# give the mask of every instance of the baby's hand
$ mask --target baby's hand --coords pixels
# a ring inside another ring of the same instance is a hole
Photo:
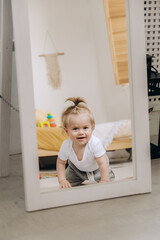
[[[71,188],[71,184],[65,179],[61,181],[60,184],[60,188]]]

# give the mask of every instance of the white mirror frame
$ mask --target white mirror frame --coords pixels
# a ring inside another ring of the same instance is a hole
[[[35,122],[34,97],[33,90],[32,60],[31,55],[30,36],[29,27],[28,4],[27,0],[12,0],[12,6],[14,33],[16,54],[16,59],[18,86],[19,98],[20,118],[21,130],[22,150],[23,166],[24,180],[25,198],[26,210],[31,211],[55,207],[86,202],[144,193],[151,192],[151,163],[150,158],[149,135],[148,99],[147,88],[146,57],[144,23],[144,0],[126,0],[127,25],[128,33],[129,70],[130,78],[131,107],[133,128],[133,147],[134,179],[116,182],[90,185],[85,187],[76,187],[76,188],[60,190],[55,192],[40,193],[39,170],[37,147],[37,142]]]

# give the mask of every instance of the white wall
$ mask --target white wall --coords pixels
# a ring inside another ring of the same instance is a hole
[[[29,0],[30,27],[31,33],[32,56],[35,102],[35,108],[53,111],[60,117],[64,104],[65,98],[71,96],[83,96],[87,101],[94,114],[97,123],[108,121],[114,121],[122,119],[130,119],[129,87],[116,86],[115,84],[112,65],[104,12],[102,0]],[[60,89],[57,90],[48,85],[47,72],[44,58],[38,56],[45,53],[52,53],[57,51],[48,37],[44,50],[44,46],[47,30],[49,31],[56,47],[59,52],[64,52],[66,55],[58,57],[61,73],[62,84]],[[12,111],[11,118],[11,134],[10,153],[16,153],[20,151],[20,138],[19,115]],[[16,77],[15,64],[13,61],[12,101],[13,104],[18,107],[18,98],[16,82]]]
[[[92,0],[45,0],[33,1],[29,0],[30,23],[32,48],[33,66],[34,89],[35,99],[35,107],[47,110],[53,110],[59,117],[64,106],[64,99],[69,96],[82,96],[86,99],[94,114],[97,122],[130,118],[129,107],[129,92],[128,87],[118,87],[115,85],[106,28],[105,19],[102,1]],[[48,83],[46,66],[44,59],[38,56],[43,53],[51,53],[56,52],[55,45],[59,52],[64,52],[65,56],[59,56],[58,58],[61,70],[62,84],[60,90],[55,90]],[[55,46],[52,45],[49,37],[44,47],[47,29],[51,35]]]
[[[115,81],[113,71],[110,49],[108,38],[108,34],[105,17],[104,9],[102,0],[99,1],[95,0],[90,0],[90,4],[92,13],[93,29],[94,33],[94,37],[96,45],[97,58],[99,73],[99,77],[98,81],[101,86],[102,93],[106,108],[107,112],[107,120],[109,121],[113,121],[123,119],[129,119],[131,118],[130,113],[130,93],[129,86],[121,86],[115,85]]]

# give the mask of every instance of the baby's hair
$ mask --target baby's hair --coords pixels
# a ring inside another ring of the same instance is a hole
[[[68,116],[72,114],[75,114],[76,115],[82,112],[88,112],[91,123],[94,129],[95,125],[95,123],[94,118],[91,111],[88,107],[86,101],[81,97],[70,97],[65,100],[65,102],[71,101],[74,104],[72,105],[67,108],[62,112],[61,119],[62,127],[65,128],[67,127],[68,123]]]

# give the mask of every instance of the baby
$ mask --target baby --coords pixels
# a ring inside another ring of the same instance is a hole
[[[86,101],[82,98],[79,97],[75,98],[69,98],[65,101],[70,101],[74,104],[70,106],[62,113],[61,121],[64,129],[67,134],[68,134],[69,138],[63,142],[58,155],[57,162],[57,168],[58,180],[61,188],[69,188],[73,186],[78,186],[86,180],[94,180],[100,183],[109,182],[110,177],[109,174],[109,165],[108,167],[106,152],[100,140],[92,134],[95,126],[95,122],[92,114],[86,103]],[[68,161],[68,167],[65,166]]]

